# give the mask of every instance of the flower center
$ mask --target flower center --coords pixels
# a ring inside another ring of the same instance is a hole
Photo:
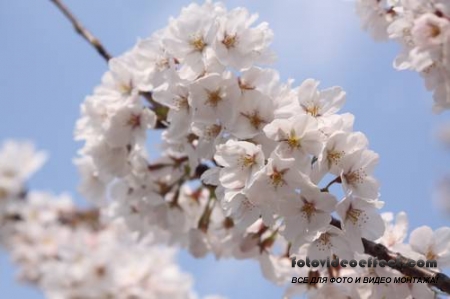
[[[429,24],[429,35],[431,38],[435,38],[439,36],[441,34],[441,30],[439,26],[433,24]]]
[[[261,125],[262,124],[267,123],[262,119],[260,117],[258,111],[254,111],[253,113],[245,114],[246,113],[241,113],[241,115],[242,115],[248,119],[251,125],[254,129],[259,129]]]
[[[248,154],[242,157],[241,158],[241,162],[242,168],[246,168],[251,167],[256,164],[256,159],[255,155],[248,155]]]
[[[159,71],[164,71],[164,70],[169,68],[170,66],[170,62],[168,58],[166,57],[162,57],[157,60],[156,59],[155,65]]]
[[[360,228],[361,228],[368,223],[366,222],[369,221],[369,217],[364,210],[358,209],[353,208],[351,204],[349,208],[347,211],[345,219],[346,221],[349,220],[352,224],[356,226],[356,225]]]
[[[179,110],[188,110],[189,108],[189,106],[187,97],[183,96],[178,96],[175,100],[175,105],[178,109]]]
[[[332,246],[331,241],[331,235],[327,232],[321,234],[318,240],[318,246],[317,246],[319,251],[324,251],[327,249],[331,249]]]
[[[206,103],[210,106],[215,107],[217,107],[219,102],[223,99],[222,98],[220,94],[220,89],[218,89],[214,91],[208,91],[208,98]]]
[[[305,201],[303,207],[302,205],[301,211],[303,214],[310,222],[311,218],[317,211],[314,204],[309,202]]]
[[[192,39],[191,38],[190,44],[196,51],[201,52],[203,51],[206,46],[206,44],[203,38],[204,37],[196,37]]]
[[[214,124],[215,125],[208,126],[205,131],[205,137],[210,140],[217,137],[221,131],[222,127],[220,125]]]
[[[287,184],[284,179],[284,175],[287,171],[287,169],[282,170],[280,171],[276,169],[278,168],[274,168],[273,171],[273,172],[270,176],[271,182],[272,184],[275,188],[276,189],[279,187]]]
[[[131,126],[133,130],[134,129],[137,128],[141,126],[141,115],[139,114],[132,114],[128,120],[127,123],[127,125]]]
[[[127,83],[123,82],[119,84],[118,88],[120,92],[124,95],[129,95],[131,94],[133,89],[133,85],[130,79],[130,82]]]
[[[345,155],[345,151],[328,151],[327,154],[327,159],[329,168],[331,168],[332,165],[338,165],[339,162],[341,158]]]
[[[358,223],[360,215],[364,212],[362,210],[350,208],[347,212],[346,215],[346,220],[347,220],[351,221],[355,226],[357,222]]]
[[[254,90],[255,88],[255,86],[253,86],[249,83],[246,82],[239,77],[238,79],[238,83],[241,90]]]
[[[367,175],[362,168],[344,174],[344,177],[348,184],[352,185],[357,184],[362,184],[364,181],[364,179]]]
[[[427,260],[436,260],[438,256],[434,253],[432,249],[431,248],[427,250],[426,256],[425,254]]]
[[[301,105],[305,112],[309,114],[314,117],[318,117],[322,115],[320,113],[320,109],[321,107],[316,104],[312,104],[310,105]]]
[[[296,134],[295,130],[291,130],[291,131],[288,138],[285,141],[288,145],[291,150],[297,149],[300,148],[301,145],[300,140],[301,140],[300,137],[296,136]]]
[[[227,35],[229,34],[225,33],[225,36],[223,40],[222,39],[222,44],[228,49],[235,47],[235,46],[237,42],[237,38],[236,34],[232,35]]]

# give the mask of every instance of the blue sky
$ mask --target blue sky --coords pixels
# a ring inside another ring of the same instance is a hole
[[[245,1],[231,0],[225,2],[229,8],[243,6],[260,14],[260,21],[268,21],[275,33],[274,48],[278,55],[276,66],[284,79],[293,78],[298,83],[307,78],[320,79],[322,88],[340,84],[347,92],[347,102],[343,110],[356,116],[355,128],[367,134],[372,149],[379,153],[381,158],[376,174],[381,183],[381,199],[386,202],[384,211],[407,211],[412,228],[427,224],[433,228],[449,225],[449,220],[431,200],[437,179],[450,170],[449,153],[443,150],[434,137],[438,124],[449,119],[448,115],[432,115],[431,110],[431,94],[425,90],[419,75],[409,72],[397,72],[392,67],[392,62],[400,47],[394,43],[376,43],[361,29],[352,1],[316,0]],[[49,1],[0,0],[0,122],[0,140],[7,138],[30,139],[50,154],[50,160],[30,183],[31,188],[56,192],[68,192],[81,202],[81,198],[76,192],[78,177],[71,160],[82,145],[73,141],[73,128],[79,113],[79,105],[98,83],[106,67],[105,62],[73,30],[69,24]],[[169,16],[178,14],[179,10],[191,1],[101,0],[67,0],[66,3],[90,30],[98,36],[113,55],[117,55],[133,46],[138,37],[146,37],[155,30],[166,25]],[[279,298],[282,290],[263,279],[256,263],[249,261],[216,261],[212,258],[198,261],[183,253],[179,256],[181,267],[195,276],[197,290],[201,295],[215,293],[222,294],[234,299],[245,298]],[[14,281],[14,270],[4,253],[0,253],[0,292],[2,298],[43,299],[41,294],[33,289],[22,286]]]

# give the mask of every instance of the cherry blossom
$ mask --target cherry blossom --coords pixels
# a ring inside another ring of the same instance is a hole
[[[433,91],[434,104],[433,111],[439,113],[450,108],[449,68],[450,26],[450,10],[448,2],[437,0],[391,1],[357,0],[357,6],[364,28],[371,32],[375,39],[395,39],[402,45],[402,51],[394,61],[394,68],[401,70],[409,69],[419,72],[424,79],[426,88]]]
[[[433,232],[432,228],[425,226],[417,228],[411,233],[409,243],[412,249],[420,254],[424,258],[431,260],[436,260],[439,267],[447,267],[450,262],[450,247],[448,241],[448,237],[450,233],[450,229],[448,227],[444,227],[440,228]]]
[[[174,263],[175,247],[183,248],[198,259],[211,254],[218,258],[252,259],[260,265],[263,276],[278,285],[290,284],[292,277],[403,277],[401,273],[390,268],[330,269],[324,267],[296,268],[291,265],[291,255],[321,259],[337,257],[343,259],[366,258],[364,242],[375,241],[403,254],[437,260],[440,267],[450,266],[449,228],[420,227],[412,232],[406,245],[408,219],[405,214],[380,214],[383,203],[374,171],[380,156],[370,149],[367,136],[353,129],[355,118],[352,114],[340,112],[346,100],[346,93],[338,85],[319,90],[320,81],[309,78],[295,86],[293,78],[283,83],[277,71],[263,65],[273,61],[274,54],[270,47],[274,35],[266,22],[256,24],[257,16],[244,8],[228,10],[223,3],[207,2],[184,7],[179,16],[171,18],[167,27],[140,41],[129,51],[109,61],[106,73],[81,106],[81,114],[75,129],[75,139],[84,142],[74,161],[81,175],[80,191],[96,207],[86,210],[78,209],[68,195],[57,196],[35,191],[26,192],[26,181],[44,162],[46,156],[29,145],[7,142],[0,152],[0,240],[18,264],[20,278],[41,288],[49,298],[198,298],[192,290],[193,280]],[[398,39],[404,48],[395,62],[396,68],[416,70],[424,76],[427,87],[434,91],[436,112],[450,107],[449,61],[449,6],[443,1],[357,0],[357,9],[364,27],[377,39]],[[288,285],[285,298],[306,294],[310,298],[428,298],[435,292],[426,285],[329,284],[316,281],[313,285]],[[159,157],[155,158],[149,144],[148,132],[158,128],[161,138]]]

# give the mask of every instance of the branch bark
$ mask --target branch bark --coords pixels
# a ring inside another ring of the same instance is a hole
[[[396,265],[392,268],[407,276],[412,277],[417,277],[430,279],[435,278],[436,283],[431,283],[428,285],[435,287],[440,290],[450,295],[450,278],[446,275],[440,272],[435,271],[424,268],[421,268],[417,266],[413,267],[403,267]],[[381,244],[362,238],[365,253],[377,258],[380,260],[382,259],[387,261],[392,259],[393,260],[399,259],[405,265],[410,259],[406,257],[399,253],[394,252],[390,250],[385,246]],[[331,223],[335,227],[341,228],[341,222],[333,217]]]
[[[84,27],[81,23],[71,12],[60,0],[49,0],[54,3],[57,7],[72,24],[76,32],[82,36],[86,41],[92,45],[103,58],[108,62],[112,57],[106,49],[98,39],[89,31]]]
[[[97,38],[87,29],[81,23],[61,0],[49,0],[55,4],[55,5],[72,24],[76,32],[84,38],[91,46],[95,48],[102,58],[108,62],[113,57],[106,49],[99,39]],[[151,92],[140,92],[141,96],[145,98],[151,106],[152,110],[156,113],[157,117],[157,123],[155,129],[167,128],[166,117],[167,119],[167,108],[153,100]]]

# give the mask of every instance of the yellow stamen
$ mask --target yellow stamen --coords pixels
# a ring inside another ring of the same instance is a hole
[[[302,105],[302,107],[306,113],[307,113],[314,117],[318,117],[322,115],[320,113],[320,109],[321,107],[316,104],[312,104],[308,106],[304,105]]]
[[[363,212],[363,211],[358,209],[354,209],[350,207],[346,214],[346,220],[349,220],[355,225],[358,221],[360,217],[360,216]]]
[[[295,130],[291,130],[291,131],[288,138],[285,140],[290,148],[291,150],[298,149],[301,147],[301,138],[297,136],[296,135]]]
[[[203,39],[202,37],[196,37],[190,41],[190,45],[196,50],[200,52],[202,52],[206,46],[206,44]]]
[[[345,155],[345,152],[343,151],[328,151],[327,154],[328,167],[331,168],[332,164],[333,165],[337,166],[343,156]]]
[[[279,171],[275,168],[274,167],[273,172],[270,176],[271,181],[272,184],[275,188],[276,189],[279,187],[287,184],[284,179],[283,177],[284,175],[288,170],[289,169],[286,169]]]
[[[427,251],[426,255],[425,255],[427,260],[435,260],[439,257],[431,250],[431,248]]]
[[[256,165],[256,156],[254,155],[244,155],[241,160],[242,166],[243,168],[252,167],[255,163]]]

